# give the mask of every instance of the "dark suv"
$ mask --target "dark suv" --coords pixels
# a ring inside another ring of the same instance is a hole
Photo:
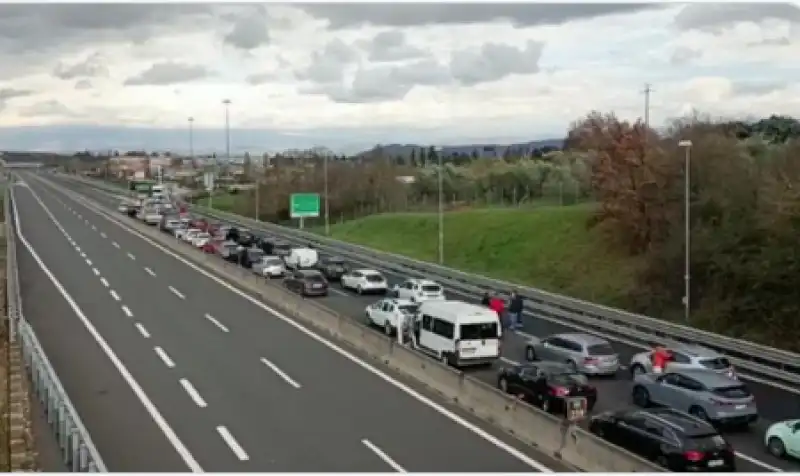
[[[628,409],[603,413],[591,418],[589,430],[596,435],[631,452],[653,461],[672,472],[735,472],[735,452],[731,446],[710,423],[680,411],[668,408],[657,409]]]

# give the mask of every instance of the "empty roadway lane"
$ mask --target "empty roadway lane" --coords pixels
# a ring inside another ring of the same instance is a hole
[[[106,269],[104,276],[121,298],[131,301],[130,328],[141,335],[136,323],[143,325],[150,337],[137,336],[142,348],[169,370],[174,381],[185,379],[192,384],[194,405],[182,395],[191,412],[202,415],[190,422],[178,415],[173,425],[181,436],[192,423],[198,432],[214,425],[222,426],[237,442],[230,452],[241,460],[236,468],[252,471],[385,471],[402,469],[410,471],[530,471],[544,468],[535,459],[556,470],[561,468],[510,437],[472,426],[480,423],[452,408],[421,403],[420,398],[433,398],[420,389],[404,392],[391,382],[399,378],[385,369],[376,369],[382,376],[366,370],[363,364],[306,335],[137,236],[114,221],[128,219],[117,215],[111,220],[88,209],[77,199],[23,174],[42,204],[74,239],[96,255],[93,261]],[[230,470],[205,459],[201,448],[186,435],[186,445],[206,470]],[[154,350],[156,340],[161,351]]]

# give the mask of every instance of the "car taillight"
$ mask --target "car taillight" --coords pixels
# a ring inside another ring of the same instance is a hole
[[[713,404],[717,406],[730,406],[734,405],[734,403],[726,401],[719,400],[712,398],[711,397],[710,402]]]
[[[596,358],[592,357],[588,357],[584,358],[584,364],[591,365],[596,364],[600,361]]]
[[[552,387],[550,390],[552,395],[559,397],[563,397],[568,396],[570,392],[569,389],[562,387]]]
[[[701,461],[704,457],[705,455],[703,452],[699,451],[686,451],[684,454],[685,459],[688,461],[693,462],[697,462]]]

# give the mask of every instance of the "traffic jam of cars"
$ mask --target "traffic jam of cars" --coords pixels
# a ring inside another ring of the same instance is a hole
[[[331,283],[338,283],[337,293],[352,293],[358,296],[377,295],[377,300],[364,308],[364,323],[445,364],[463,369],[480,366],[497,366],[496,386],[502,391],[544,411],[588,427],[593,434],[652,461],[672,472],[735,472],[737,455],[725,434],[730,430],[746,430],[760,418],[755,398],[726,357],[703,346],[673,342],[657,345],[623,363],[609,341],[589,333],[561,333],[539,338],[528,336],[518,363],[501,356],[504,326],[498,312],[484,305],[448,299],[442,286],[433,280],[408,278],[392,286],[379,270],[352,266],[343,257],[323,256],[311,245],[295,245],[280,237],[191,215],[186,208],[148,199],[138,206],[123,202],[117,211],[141,220],[204,252],[238,265],[268,280],[280,280],[286,289],[304,297],[325,297],[331,290]],[[800,419],[777,422],[768,427],[763,438],[764,450],[778,458],[800,458]],[[621,378],[630,382],[630,403],[616,401],[625,408],[613,411],[595,412],[597,402],[603,398],[592,380]]]

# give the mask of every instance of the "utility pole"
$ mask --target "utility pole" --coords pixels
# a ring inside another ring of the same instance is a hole
[[[328,168],[328,163],[330,152],[326,150],[323,158],[324,178],[324,212],[325,232],[326,236],[330,234],[329,196]]]
[[[444,206],[443,183],[443,175],[444,171],[443,167],[442,148],[440,147],[435,148],[438,161],[438,260],[440,265],[444,265]]]
[[[690,183],[691,151],[693,144],[691,140],[681,140],[677,145],[684,150],[684,242],[685,251],[684,256],[684,296],[683,300],[684,308],[684,317],[686,325],[690,323],[690,295],[691,289],[690,285],[691,273],[691,252],[690,245],[691,241],[690,226],[690,216],[691,194]]]
[[[645,96],[644,111],[644,119],[645,125],[649,130],[650,118],[650,95],[654,91],[649,83],[646,83],[643,92]]]
[[[194,164],[193,136],[193,124],[194,120],[193,116],[188,118],[189,128],[189,154],[190,158]]]
[[[225,130],[226,138],[225,136],[226,148],[226,157],[229,163],[230,161],[230,124],[229,107],[232,101],[228,99],[224,99],[223,102],[225,109]]]

